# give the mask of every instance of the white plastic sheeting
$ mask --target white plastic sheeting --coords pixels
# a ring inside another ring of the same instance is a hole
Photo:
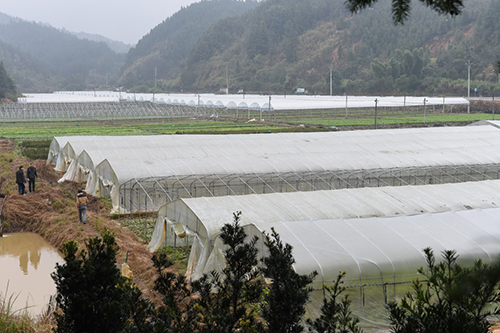
[[[253,110],[259,109],[263,111],[282,110],[352,108],[370,108],[375,107],[375,99],[378,107],[398,107],[424,105],[430,106],[435,105],[465,105],[469,103],[464,97],[431,97],[399,96],[350,96],[298,95],[282,95],[216,94],[141,94],[111,91],[60,91],[53,94],[31,94],[19,100],[24,103],[57,102],[83,102],[112,101],[126,100],[131,101],[153,101],[157,103],[179,105],[207,106],[211,105],[216,107],[234,109],[252,105]]]
[[[167,220],[172,224],[181,224],[188,233],[196,235],[206,251],[199,253],[201,257],[193,257],[188,266],[193,273],[193,278],[197,278],[204,272],[213,269],[214,258],[209,260],[210,252],[215,257],[221,250],[213,244],[223,225],[232,222],[232,214],[237,211],[242,211],[241,225],[255,224],[262,230],[270,231],[270,227],[277,223],[295,221],[314,221],[340,219],[366,219],[391,216],[406,216],[433,213],[500,207],[500,180],[434,185],[370,188],[348,189],[325,191],[301,192],[201,198],[180,199],[165,205],[159,210],[157,224],[162,225]],[[162,242],[163,232],[159,229],[154,232],[148,248],[153,252]],[[320,278],[330,281],[337,275]],[[205,266],[208,260],[212,263],[207,269]],[[313,242],[310,246],[319,246]],[[418,252],[423,248],[417,248]]]
[[[374,217],[370,218],[260,223],[255,223],[250,226],[259,230],[247,232],[250,234],[269,233],[273,227],[280,236],[282,241],[293,246],[293,252],[296,263],[294,267],[299,274],[308,274],[314,270],[319,273],[314,282],[319,286],[323,283],[332,283],[340,270],[347,271],[346,281],[356,281],[360,284],[367,283],[371,279],[380,279],[384,282],[396,282],[398,276],[415,273],[419,267],[425,266],[423,248],[430,247],[437,253],[446,250],[456,250],[462,259],[474,260],[479,258],[488,263],[497,259],[500,252],[500,208],[491,208],[466,211],[458,211],[387,217]],[[223,242],[219,239],[214,243],[214,248],[221,248]],[[260,249],[265,248],[261,238]]]
[[[78,102],[76,103],[91,102],[119,102],[119,96],[112,96],[108,94],[100,94],[98,95],[93,92],[87,91],[85,92],[66,92],[63,94],[59,93],[49,94],[51,93],[29,94],[24,94],[24,96],[18,99],[18,103],[71,103]]]
[[[493,126],[499,128],[500,128],[500,121],[498,120],[480,120],[482,121],[478,121],[471,124],[468,126],[481,126],[488,125]]]
[[[54,163],[55,165],[55,170],[60,171],[65,171],[64,156],[62,151],[67,142],[74,137],[54,137],[50,144],[49,151],[47,159],[47,164]]]
[[[500,208],[491,208],[428,214],[352,219],[281,222],[262,225],[258,223],[246,226],[247,234],[262,236],[261,232],[274,228],[284,243],[288,243],[293,247],[294,267],[299,274],[308,274],[315,270],[318,274],[313,284],[315,290],[311,295],[311,301],[307,306],[309,314],[314,313],[313,317],[318,317],[324,294],[320,289],[323,284],[331,285],[340,271],[346,271],[345,286],[352,287],[347,291],[352,301],[351,308],[356,316],[362,319],[362,323],[368,321],[372,324],[388,324],[382,319],[385,312],[384,301],[401,299],[410,288],[409,282],[418,279],[425,280],[427,276],[417,275],[417,268],[426,267],[423,249],[430,246],[439,262],[442,250],[455,250],[459,256],[459,264],[471,265],[474,260],[480,259],[487,263],[498,260],[500,249]],[[261,237],[258,246],[261,250],[266,251]],[[221,241],[217,239],[215,248],[220,248]],[[215,263],[215,267],[222,267],[223,263]]]
[[[500,131],[495,126],[472,126],[470,127],[450,127],[339,132],[259,134],[247,135],[177,135],[143,136],[81,137],[68,138],[67,144],[72,146],[75,154],[84,150],[91,156],[98,150],[100,158],[92,164],[96,167],[94,180],[101,182],[92,188],[101,188],[101,194],[110,193],[114,209],[120,211],[118,191],[120,184],[135,178],[160,177],[178,175],[236,174],[317,171],[353,170],[431,166],[444,166],[500,163]]]

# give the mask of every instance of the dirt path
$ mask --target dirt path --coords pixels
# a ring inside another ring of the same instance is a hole
[[[85,239],[98,236],[106,228],[114,232],[118,244],[120,248],[117,260],[119,264],[123,263],[128,251],[128,263],[133,273],[133,279],[146,296],[150,295],[150,291],[155,275],[151,260],[151,254],[143,243],[130,231],[123,228],[120,223],[109,214],[111,208],[106,206],[96,198],[89,196],[88,214],[88,221],[86,225],[78,223],[78,213],[75,201],[75,196],[80,185],[72,182],[67,182],[60,184],[56,181],[63,175],[53,170],[53,165],[46,165],[45,161],[41,160],[34,161],[39,176],[36,183],[36,192],[27,194],[23,196],[19,195],[15,181],[15,173],[21,164],[26,169],[30,162],[16,153],[14,144],[6,140],[0,140],[0,192],[7,195],[1,218],[3,226],[3,233],[28,231],[37,233],[59,250],[66,241],[76,240],[83,249]]]

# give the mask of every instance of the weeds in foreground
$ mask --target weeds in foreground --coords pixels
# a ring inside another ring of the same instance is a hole
[[[44,312],[36,318],[31,315],[28,311],[29,307],[28,306],[15,310],[15,304],[20,294],[11,294],[8,298],[0,293],[0,332],[5,333],[45,333],[52,332],[54,325],[54,318],[53,314],[54,310],[54,306],[50,304]],[[8,286],[7,284],[5,295],[8,295]]]

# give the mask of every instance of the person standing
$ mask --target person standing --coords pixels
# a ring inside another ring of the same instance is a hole
[[[79,216],[79,221],[84,223],[85,225],[86,223],[87,218],[86,217],[86,213],[88,201],[86,194],[83,190],[78,190],[78,193],[76,199],[76,203],[78,208]]]
[[[32,161],[26,172],[26,176],[28,180],[29,193],[34,192],[35,192],[35,179],[38,177],[36,167],[35,167],[33,162]]]
[[[21,165],[16,173],[16,182],[18,185],[18,191],[20,195],[24,195],[25,193],[26,180],[24,172],[23,166]]]

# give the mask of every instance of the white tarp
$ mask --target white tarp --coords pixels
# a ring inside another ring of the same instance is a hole
[[[273,223],[296,221],[314,221],[338,219],[346,220],[358,218],[366,219],[393,216],[407,216],[443,212],[449,212],[500,207],[500,180],[491,180],[487,181],[432,185],[347,189],[340,190],[266,194],[180,199],[164,205],[158,213],[158,224],[167,219],[173,223],[180,223],[188,230],[196,235],[205,246],[206,251],[196,260],[199,264],[194,270],[196,279],[207,269],[203,266],[214,247],[213,243],[224,224],[232,222],[232,214],[237,211],[242,211],[241,225],[256,225],[269,232]],[[148,248],[153,251],[157,249],[154,245],[161,244],[163,234],[155,232]]]
[[[307,133],[287,133],[240,135],[172,135],[148,136],[82,137],[70,138],[67,144],[80,148],[74,149],[75,153],[85,150],[92,157],[97,150],[100,156],[98,160],[93,162],[96,176],[94,180],[107,185],[106,193],[114,193],[112,199],[114,210],[120,210],[118,199],[118,187],[125,182],[134,179],[150,177],[163,177],[175,175],[244,174],[357,170],[439,166],[474,165],[500,163],[500,131],[495,126],[472,126],[464,127],[414,128],[410,129]]]
[[[120,100],[135,101],[139,102],[148,101],[165,104],[180,105],[183,100],[185,105],[196,106],[206,106],[211,105],[221,108],[244,108],[244,105],[252,105],[252,109],[265,111],[284,110],[330,109],[341,108],[374,108],[376,99],[378,107],[402,107],[421,106],[464,105],[469,103],[466,98],[458,97],[395,96],[337,96],[315,95],[264,95],[242,94],[153,94],[130,93],[118,91],[60,91],[53,94],[30,94],[18,100],[23,103],[64,102],[116,102]]]

